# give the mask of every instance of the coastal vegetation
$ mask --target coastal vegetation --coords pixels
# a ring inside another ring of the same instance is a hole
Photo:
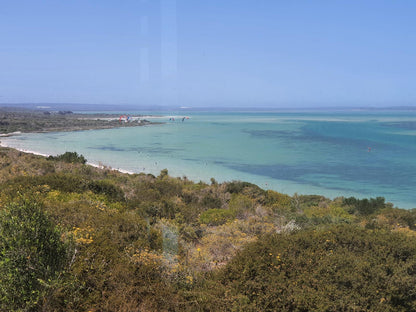
[[[0,311],[412,311],[416,310],[416,211],[395,208],[381,197],[368,199],[342,198],[329,199],[318,195],[288,195],[261,188],[253,184],[241,181],[196,183],[183,178],[171,177],[165,169],[157,177],[150,174],[125,174],[109,168],[96,168],[85,164],[85,157],[72,152],[49,158],[0,147]]]
[[[79,154],[76,152],[64,152],[66,153],[56,156],[52,156],[52,155],[47,158],[49,160],[60,160],[64,162],[71,163],[78,163],[85,164],[87,161],[85,157],[81,155],[77,155]]]
[[[132,119],[126,122],[126,119],[120,120],[119,115],[111,114],[77,114],[70,111],[62,111],[54,112],[24,109],[15,111],[9,108],[0,107],[0,134],[6,135],[16,132],[40,132],[63,131],[88,130],[93,129],[105,129],[119,127],[126,127],[146,125],[154,123],[141,118],[139,115],[136,119]]]

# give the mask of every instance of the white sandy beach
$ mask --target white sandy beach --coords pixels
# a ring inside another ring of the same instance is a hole
[[[57,156],[56,155],[52,155],[30,150],[19,148],[9,146],[3,142],[1,140],[0,142],[0,146],[3,147],[8,148],[12,148],[21,152],[31,154],[37,155],[45,157],[53,156]],[[117,168],[113,168],[105,165],[91,162],[87,162],[86,164],[96,168],[102,169],[105,168],[111,168],[111,170],[115,170],[122,173],[131,174],[135,174],[135,172],[130,171],[122,169]]]

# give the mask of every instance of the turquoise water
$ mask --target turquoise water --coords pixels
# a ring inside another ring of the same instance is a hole
[[[209,181],[212,176],[218,181],[243,180],[257,184],[263,188],[276,190],[284,193],[319,194],[331,197],[344,196],[372,197],[382,196],[396,205],[405,208],[416,208],[416,112],[274,112],[270,113],[198,112],[164,113],[165,117],[154,119],[167,123],[142,127],[60,133],[30,134],[1,139],[3,144],[16,148],[47,154],[59,154],[69,150],[83,154],[90,162],[133,172],[143,172],[157,174],[166,167],[173,176],[185,176],[196,181]],[[191,117],[182,123],[180,116]],[[176,115],[175,122],[169,121],[171,115]]]

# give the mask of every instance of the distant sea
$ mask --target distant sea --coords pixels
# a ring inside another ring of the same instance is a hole
[[[27,134],[1,139],[3,145],[44,154],[60,154],[66,151],[76,151],[86,157],[89,162],[137,173],[141,172],[157,174],[166,167],[172,176],[186,177],[192,180],[209,182],[211,177],[219,181],[243,180],[254,183],[265,189],[270,189],[289,194],[319,194],[333,198],[339,196],[374,197],[380,196],[402,208],[416,208],[416,111],[363,111],[259,112],[199,112],[182,110],[178,112],[129,112],[139,114],[156,114],[162,116],[147,119],[165,122],[161,124],[141,127],[39,134]],[[186,116],[190,118],[182,120]]]

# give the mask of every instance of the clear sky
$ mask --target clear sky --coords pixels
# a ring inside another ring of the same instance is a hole
[[[295,0],[119,0],[0,0],[0,103],[70,103],[195,106],[252,106],[297,107],[326,106],[379,106],[416,105],[416,1],[412,0]]]

